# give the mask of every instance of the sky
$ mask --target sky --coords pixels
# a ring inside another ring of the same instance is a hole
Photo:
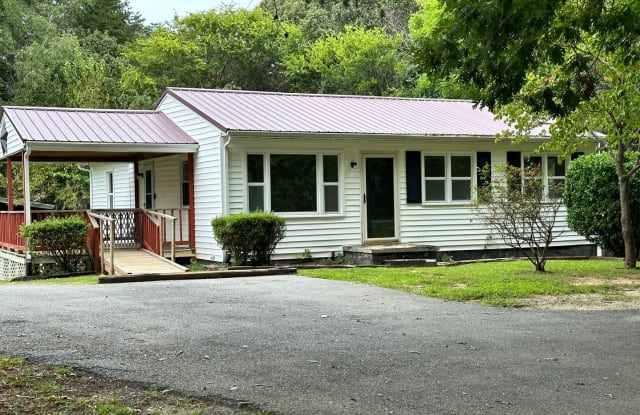
[[[217,9],[228,5],[240,8],[252,8],[256,6],[260,0],[181,0],[177,1],[155,0],[127,0],[132,11],[140,13],[145,20],[146,24],[159,23],[166,21],[171,22],[175,14],[181,17],[193,12],[199,12],[212,9]]]

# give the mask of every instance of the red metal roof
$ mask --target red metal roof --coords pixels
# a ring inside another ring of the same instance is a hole
[[[485,109],[475,108],[472,101],[358,96],[295,94],[228,90],[213,90],[182,88],[168,88],[166,92],[205,117],[224,131],[286,132],[437,136],[493,136],[507,129],[507,125]]]
[[[16,107],[4,107],[4,111],[23,141],[44,142],[89,143],[114,144],[197,144],[197,142],[178,127],[164,114],[158,111],[142,111],[91,109]]]

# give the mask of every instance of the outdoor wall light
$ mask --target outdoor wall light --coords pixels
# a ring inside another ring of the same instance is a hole
[[[350,163],[350,167],[353,169],[357,169],[358,168],[358,164],[357,161],[351,161]]]

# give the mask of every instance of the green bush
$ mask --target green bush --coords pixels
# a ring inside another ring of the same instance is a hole
[[[43,251],[51,255],[62,272],[73,272],[77,270],[83,254],[87,239],[87,235],[89,226],[82,217],[76,216],[72,216],[65,218],[58,218],[50,217],[43,220],[26,225],[21,226],[19,231],[21,236],[26,239],[27,247],[30,251]]]
[[[263,265],[269,263],[274,249],[279,241],[284,237],[286,224],[284,219],[272,213],[261,212],[235,214],[221,217],[212,220],[212,225],[215,238],[224,248],[230,251],[235,265]]]
[[[565,191],[564,196],[568,214],[567,218],[569,226],[577,233],[583,236],[590,241],[600,244],[614,256],[624,256],[624,246],[622,236],[620,213],[621,212],[618,183],[614,162],[609,154],[590,154],[582,156],[572,162],[566,176]],[[640,224],[640,177],[636,174],[630,182],[630,199],[632,214],[632,223],[637,224],[634,228],[634,236],[637,242],[640,235],[638,224]]]

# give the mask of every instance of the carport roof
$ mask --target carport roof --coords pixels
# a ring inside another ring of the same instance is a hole
[[[164,114],[158,111],[141,111],[97,109],[24,107],[6,106],[3,110],[23,142],[74,143],[119,144],[197,144],[197,142],[178,127]]]

